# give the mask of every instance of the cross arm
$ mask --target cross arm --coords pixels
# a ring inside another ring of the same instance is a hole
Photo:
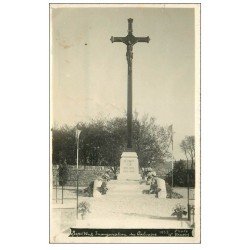
[[[112,44],[114,42],[124,42],[125,41],[125,37],[114,37],[112,36],[110,40],[111,40]]]
[[[149,43],[150,39],[148,35],[147,37],[136,37],[137,42],[144,42]]]

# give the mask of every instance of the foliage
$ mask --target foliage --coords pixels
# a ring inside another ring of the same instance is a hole
[[[81,202],[78,206],[78,211],[81,215],[83,220],[83,216],[86,214],[91,212],[90,209],[90,204],[88,202],[85,201]]]
[[[61,164],[65,158],[67,161],[67,163],[71,164],[74,162],[75,165],[76,152],[76,148],[75,131],[74,129],[68,126],[64,126],[58,129],[52,129],[52,147],[53,145],[52,156],[53,164]]]
[[[82,130],[79,139],[79,164],[93,166],[109,166],[114,175],[116,175],[118,170],[121,154],[126,150],[127,132],[127,128],[126,117],[118,117],[108,120],[93,120],[89,123],[79,123],[77,128]],[[137,152],[141,167],[147,167],[156,165],[163,162],[170,155],[167,149],[166,145],[169,135],[165,128],[156,124],[155,119],[145,116],[141,119],[138,119],[138,115],[135,113],[133,121],[133,132],[132,137],[134,150]],[[72,165],[76,164],[76,146],[75,127],[63,126],[63,127],[52,129],[52,145],[53,149],[52,154],[52,158],[53,164],[58,164],[62,159],[66,158],[68,163]]]
[[[65,161],[64,163],[59,165],[58,173],[59,181],[59,186],[65,186],[68,180],[69,172],[68,166],[67,165]]]
[[[176,205],[173,210],[173,212],[171,216],[177,216],[178,219],[180,219],[184,216],[182,215],[186,215],[187,213],[186,208],[180,204],[179,203],[177,204]]]
[[[195,156],[195,140],[194,136],[186,136],[182,141],[180,145],[181,150],[183,151],[186,157],[187,161],[188,164],[188,157],[190,157],[191,161],[191,169],[194,169],[195,160],[194,162]]]
[[[138,155],[138,158],[140,162],[140,166],[147,167],[153,167],[158,164],[163,163],[165,158],[171,156],[167,149],[166,144],[168,140],[169,134],[166,128],[157,125],[154,118],[149,118],[148,116],[144,116],[140,122],[137,117],[134,121],[133,130],[133,138],[134,148]]]
[[[189,184],[189,187],[194,187],[195,185],[195,170],[193,169],[188,169],[188,171],[186,165],[187,163],[183,160],[179,160],[181,161],[175,161],[174,164],[174,169],[173,174],[174,172],[173,178],[174,186],[183,187],[187,187]],[[172,171],[170,171],[166,176],[165,178],[166,182],[172,184]]]

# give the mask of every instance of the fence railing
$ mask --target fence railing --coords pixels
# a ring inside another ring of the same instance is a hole
[[[56,203],[61,202],[63,205],[64,199],[76,199],[78,194],[82,192],[83,188],[89,186],[90,182],[94,180],[99,176],[105,173],[109,168],[105,166],[79,166],[77,171],[76,166],[72,165],[67,165],[68,171],[67,182],[64,186],[59,185],[59,165],[53,165],[52,168],[52,183],[53,189],[52,200],[55,200]],[[78,185],[79,189],[76,189]],[[78,174],[78,179],[77,177]]]

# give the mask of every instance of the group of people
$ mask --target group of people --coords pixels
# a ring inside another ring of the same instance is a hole
[[[166,184],[165,180],[158,177],[157,176],[155,171],[153,171],[153,169],[149,167],[150,168],[142,168],[142,177],[145,182],[146,180],[146,184],[151,186],[150,187],[149,190],[149,194],[155,194],[157,198],[165,198],[167,197]]]
[[[83,193],[90,197],[96,197],[107,194],[108,188],[108,181],[110,181],[110,173],[111,172],[107,171],[102,175],[99,175],[96,179],[96,180],[91,181],[88,187],[83,190]]]

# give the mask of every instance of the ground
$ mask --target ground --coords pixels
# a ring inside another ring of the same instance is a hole
[[[79,197],[79,202],[84,201],[89,201],[91,213],[87,214],[82,221],[80,214],[78,215],[78,219],[76,219],[76,194],[75,189],[71,188],[64,191],[64,200],[62,205],[61,202],[61,189],[57,190],[57,195],[58,199],[56,204],[55,195],[55,188],[53,192],[52,208],[53,212],[52,225],[59,224],[54,228],[55,235],[64,231],[67,235],[69,227],[92,228],[189,228],[190,224],[184,216],[184,220],[178,221],[175,216],[171,216],[174,207],[178,202],[187,208],[187,188],[174,188],[174,191],[179,193],[184,196],[181,199],[157,198],[152,194],[145,194],[143,190],[148,190],[149,186],[138,181],[123,181],[111,180],[108,185],[109,189],[106,195],[104,195],[98,198],[88,197],[83,197],[81,191]],[[194,190],[190,189],[190,199],[194,199]],[[190,200],[190,204],[193,204],[194,200]]]

